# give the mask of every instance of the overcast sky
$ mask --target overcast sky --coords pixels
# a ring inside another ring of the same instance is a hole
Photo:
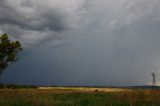
[[[81,86],[109,86],[140,85],[144,85],[148,84],[152,81],[151,72],[156,72],[157,76],[157,82],[160,82],[160,5],[160,0],[0,0],[0,33],[9,33],[11,40],[19,40],[23,46],[23,52],[20,53],[18,61],[9,65],[8,69],[4,72],[0,78],[0,82],[9,83],[43,85],[57,85],[74,86],[72,85]]]

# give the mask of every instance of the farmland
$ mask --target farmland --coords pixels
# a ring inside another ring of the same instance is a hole
[[[96,88],[70,87],[72,88],[64,87],[39,87],[41,88],[33,89],[0,89],[0,106],[160,106],[160,92],[158,91],[144,90],[133,90],[114,88]]]

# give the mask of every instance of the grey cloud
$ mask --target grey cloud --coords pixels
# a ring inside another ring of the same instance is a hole
[[[59,1],[51,1],[49,0],[45,2],[43,0],[43,2],[35,0],[23,1],[25,0],[11,0],[13,1],[7,0],[1,0],[0,3],[0,28],[1,32],[5,32],[20,40],[24,41],[27,46],[34,43],[37,44],[37,43],[47,39],[56,39],[55,35],[53,34],[58,33],[60,33],[78,25],[78,23],[77,23],[79,19],[83,13],[84,9],[81,10],[81,7],[83,7],[83,1],[80,2],[76,1],[67,2]],[[75,7],[70,7],[71,4],[75,5]],[[29,37],[30,38],[32,39],[30,43]],[[27,38],[28,39],[23,39],[23,38]],[[63,3],[63,5],[60,4]]]
[[[133,25],[142,21],[147,21],[145,20],[152,21],[155,19],[153,18],[159,18],[159,7],[158,9],[159,1],[157,0],[150,1],[146,0],[137,0],[133,1],[123,0],[116,1],[118,0],[103,1],[105,0],[100,1],[94,0],[93,4],[92,2],[93,7],[94,8],[90,9],[90,14],[88,17],[92,18],[93,22],[91,23],[95,22],[96,25],[93,26],[103,29],[104,28],[107,30],[118,29],[122,27]]]
[[[12,6],[13,5],[9,4],[11,2],[3,1],[1,5],[1,13],[0,24],[6,24],[17,25],[22,28],[32,30],[42,30],[46,27],[52,30],[59,31],[64,30],[65,28],[65,23],[63,22],[64,18],[62,13],[61,15],[58,11],[60,10],[57,10],[51,9],[47,7],[43,8],[43,10],[40,10],[41,7],[34,8],[34,5],[30,5],[26,7],[24,7],[25,3],[27,6],[28,2],[19,2],[21,3],[20,6],[21,6],[20,8],[18,4],[17,6],[16,4]]]

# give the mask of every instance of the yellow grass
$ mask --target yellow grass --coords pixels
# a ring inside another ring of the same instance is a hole
[[[37,89],[43,89],[41,90],[45,89],[56,90],[69,90],[80,91],[84,92],[82,91],[87,92],[92,92],[96,91],[105,92],[120,92],[127,91],[131,91],[133,90],[118,88],[98,88],[90,87],[92,88],[88,87],[40,87]]]

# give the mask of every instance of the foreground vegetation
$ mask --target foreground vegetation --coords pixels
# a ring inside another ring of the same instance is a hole
[[[160,106],[160,92],[158,91],[143,90],[123,91],[118,91],[106,92],[97,90],[93,91],[70,89],[60,89],[56,88],[58,89],[0,89],[0,106]]]

